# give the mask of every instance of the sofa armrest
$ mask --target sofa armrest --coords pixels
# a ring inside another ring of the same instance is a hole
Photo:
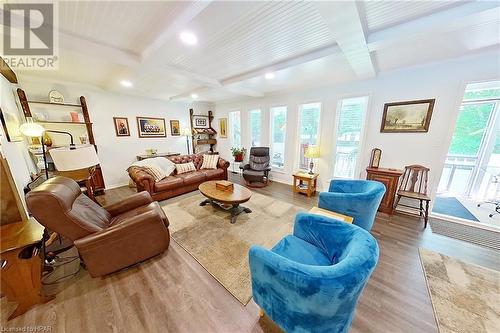
[[[102,207],[107,210],[112,216],[116,216],[123,213],[136,208],[150,204],[153,201],[150,194],[146,191],[142,191],[134,194],[123,200],[119,202]]]
[[[79,239],[74,242],[91,276],[95,277],[108,274],[137,263],[161,253],[168,248],[170,239],[167,227],[165,226],[159,213],[155,211],[149,211],[144,213],[137,215],[121,223],[114,226]]]
[[[221,158],[219,158],[217,167],[222,169],[226,169],[227,170],[229,168],[230,164],[229,162]]]
[[[143,170],[140,167],[132,166],[127,170],[131,179],[133,180],[137,187],[137,191],[139,192],[143,190],[147,191],[151,194],[153,194],[155,181],[153,176]]]

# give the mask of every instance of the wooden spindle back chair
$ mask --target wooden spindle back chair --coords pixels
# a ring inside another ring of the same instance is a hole
[[[405,167],[405,171],[402,176],[394,207],[395,209],[398,205],[412,208],[416,207],[403,204],[400,204],[401,197],[417,200],[419,201],[419,215],[424,217],[424,228],[427,227],[429,212],[429,208],[430,198],[427,193],[429,168],[419,165],[410,165]]]

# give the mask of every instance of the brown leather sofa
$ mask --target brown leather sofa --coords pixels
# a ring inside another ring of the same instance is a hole
[[[175,171],[172,175],[165,178],[155,183],[154,178],[148,173],[144,171],[141,167],[131,166],[128,170],[129,175],[136,185],[138,192],[143,191],[148,191],[154,200],[164,200],[178,195],[197,190],[199,185],[204,182],[210,180],[228,180],[228,175],[227,170],[230,163],[219,157],[217,169],[200,169],[203,161],[203,154],[193,154],[191,155],[184,155],[168,157],[174,164],[193,162],[196,168],[196,171],[180,174]]]
[[[153,201],[150,195],[146,192],[137,193],[120,202],[102,207],[81,193],[80,187],[74,180],[58,176],[49,179],[26,195],[26,202],[29,210],[39,223],[74,242],[87,269],[92,277],[105,275],[137,263],[164,252],[169,247],[170,237],[168,227],[168,220],[158,203]]]

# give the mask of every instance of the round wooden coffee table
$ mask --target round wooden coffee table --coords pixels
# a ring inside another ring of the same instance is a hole
[[[200,206],[205,206],[206,204],[210,204],[214,207],[231,213],[231,223],[234,224],[238,215],[244,212],[249,213],[253,212],[249,208],[240,206],[240,204],[248,201],[253,193],[250,190],[237,184],[233,184],[234,188],[232,192],[220,190],[216,188],[216,181],[208,181],[199,185],[199,190],[207,199],[200,203]]]

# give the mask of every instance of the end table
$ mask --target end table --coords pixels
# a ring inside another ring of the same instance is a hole
[[[306,172],[298,172],[293,174],[293,189],[294,193],[301,193],[306,194],[309,198],[316,193],[317,185],[317,179],[320,174],[314,173],[315,174],[310,174]]]

